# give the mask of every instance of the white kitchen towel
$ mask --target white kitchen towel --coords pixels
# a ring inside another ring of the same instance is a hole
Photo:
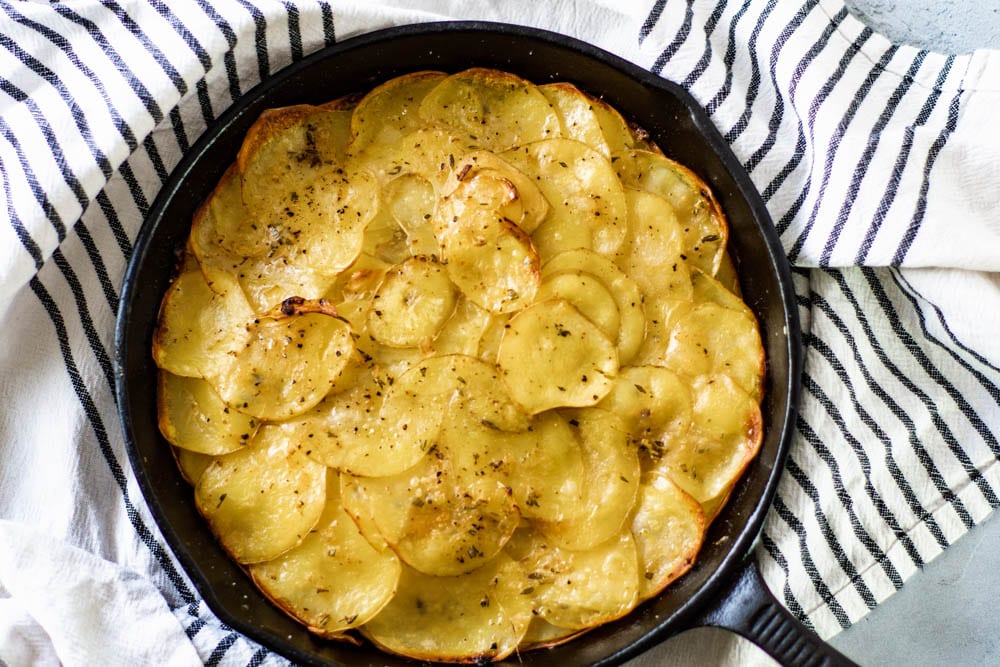
[[[0,660],[10,664],[99,664],[111,647],[185,660],[192,648],[204,664],[261,665],[284,661],[222,625],[197,595],[160,535],[129,469],[113,399],[112,337],[123,272],[144,215],[170,171],[210,122],[264,76],[327,45],[367,31],[410,22],[458,18],[500,20],[546,28],[592,42],[686,86],[709,114],[761,191],[793,266],[806,346],[804,388],[792,452],[758,551],[765,579],[791,611],[826,638],[855,622],[1000,504],[1000,336],[1000,236],[1000,132],[991,120],[1000,104],[1000,53],[987,51],[951,56],[893,44],[852,17],[840,0],[680,0],[471,3],[452,0],[326,2],[77,0],[50,4],[0,0],[0,307],[5,325],[0,364]],[[709,653],[713,662],[745,662],[736,643]],[[47,584],[55,568],[72,569],[73,589]],[[137,637],[134,624],[114,621],[141,614],[157,619]],[[669,643],[635,662],[669,655]]]

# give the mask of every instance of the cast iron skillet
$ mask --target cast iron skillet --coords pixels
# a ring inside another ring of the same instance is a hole
[[[598,628],[563,646],[512,657],[509,661],[532,665],[617,664],[694,625],[716,625],[740,632],[786,665],[851,663],[796,622],[767,591],[751,554],[774,493],[791,436],[802,364],[800,332],[788,264],[762,201],[743,169],[694,99],[683,89],[591,45],[548,32],[503,24],[457,22],[405,26],[360,36],[329,47],[277,73],[237,101],[190,150],[165,184],[141,229],[125,277],[116,331],[117,397],[129,457],[140,486],[163,535],[202,596],[222,621],[298,663],[317,665],[330,662],[357,665],[412,664],[364,646],[359,648],[318,640],[268,602],[221,549],[194,507],[192,491],[181,477],[157,426],[154,388],[156,372],[149,349],[160,301],[174,269],[176,249],[183,245],[194,212],[235,157],[244,134],[263,109],[299,103],[321,103],[348,93],[364,91],[391,77],[422,69],[456,71],[474,65],[508,70],[538,83],[567,80],[606,100],[647,131],[665,153],[693,169],[711,185],[731,223],[731,250],[746,300],[760,321],[768,364],[763,412],[765,437],[762,449],[710,530],[695,567],[679,581],[623,619]]]

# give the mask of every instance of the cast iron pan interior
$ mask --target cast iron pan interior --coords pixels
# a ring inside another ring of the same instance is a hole
[[[739,271],[744,296],[760,321],[768,363],[763,409],[765,432],[764,446],[710,531],[695,568],[669,589],[622,620],[603,626],[564,646],[509,659],[531,665],[612,664],[635,655],[684,628],[698,608],[725,592],[725,585],[751,552],[774,491],[789,439],[801,364],[798,324],[787,263],[762,202],[742,168],[700,108],[683,89],[592,46],[560,35],[502,24],[459,22],[405,26],[357,37],[325,49],[276,74],[241,98],[190,150],[164,186],[142,227],[125,277],[116,335],[119,407],[130,460],[143,493],[169,545],[212,610],[228,625],[301,664],[320,664],[326,661],[356,665],[411,664],[365,647],[357,648],[318,640],[269,603],[220,548],[196,510],[191,488],[182,480],[167,445],[158,432],[155,405],[155,369],[149,349],[160,301],[173,271],[176,249],[183,245],[194,212],[234,158],[245,132],[265,108],[301,103],[321,103],[348,93],[364,91],[391,77],[422,69],[457,71],[473,65],[494,67],[517,73],[537,83],[569,81],[609,102],[646,130],[667,155],[690,167],[710,184],[728,216],[731,227],[730,250]]]

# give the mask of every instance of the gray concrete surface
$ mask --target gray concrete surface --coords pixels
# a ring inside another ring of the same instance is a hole
[[[933,0],[845,0],[845,4],[854,15],[878,32],[886,35],[898,43],[904,43],[931,50],[952,53],[963,53],[982,47],[1000,48],[1000,0],[955,0],[951,1]]]

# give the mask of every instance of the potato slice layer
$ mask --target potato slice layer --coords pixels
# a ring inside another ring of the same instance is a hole
[[[764,357],[755,312],[742,301],[723,212],[704,180],[664,155],[651,138],[604,99],[564,81],[536,85],[511,73],[475,68],[453,73],[419,70],[319,106],[298,105],[264,111],[194,218],[176,277],[163,299],[151,350],[159,371],[158,425],[212,532],[274,604],[322,639],[371,644],[412,660],[479,664],[562,643],[628,613],[690,569],[711,521],[718,515],[761,444]]]
[[[566,300],[552,299],[531,306],[512,318],[503,335],[498,354],[498,365],[509,392],[516,402],[532,414],[557,407],[594,405],[609,391],[618,368],[617,350],[605,333]]]

